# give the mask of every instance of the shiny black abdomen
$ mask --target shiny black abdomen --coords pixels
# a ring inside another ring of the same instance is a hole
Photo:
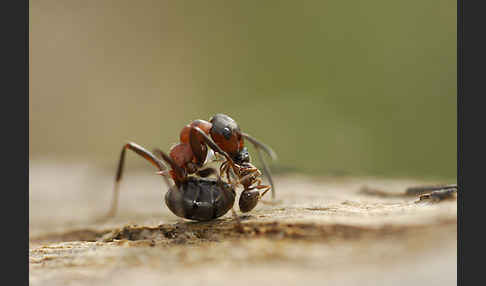
[[[233,206],[236,194],[232,186],[224,182],[217,182],[216,180],[195,178],[196,177],[189,177],[181,184],[178,189],[174,186],[169,189],[165,196],[165,200],[166,204],[171,211],[178,216],[188,219],[200,221],[205,221],[217,218],[227,213]]]

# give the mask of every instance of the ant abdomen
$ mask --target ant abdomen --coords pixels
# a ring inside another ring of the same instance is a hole
[[[177,187],[171,187],[165,196],[165,200],[166,204],[171,211],[178,216],[183,218],[200,221],[208,221],[219,217],[227,213],[232,207],[234,203],[236,194],[231,185],[221,181],[189,177]]]

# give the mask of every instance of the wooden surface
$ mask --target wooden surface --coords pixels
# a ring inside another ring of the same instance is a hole
[[[278,204],[261,204],[253,211],[247,214],[238,213],[243,225],[243,232],[238,231],[230,212],[220,219],[210,222],[196,223],[178,218],[169,212],[162,199],[166,189],[161,178],[153,174],[152,169],[132,170],[128,167],[121,187],[119,211],[115,218],[102,222],[96,220],[108,210],[111,200],[114,172],[92,168],[88,165],[63,165],[43,162],[30,164],[30,247],[29,264],[31,285],[297,285],[312,284],[326,285],[456,285],[457,202],[455,197],[439,200],[404,195],[405,188],[418,185],[442,183],[400,179],[334,177],[315,178],[297,175],[275,176]]]

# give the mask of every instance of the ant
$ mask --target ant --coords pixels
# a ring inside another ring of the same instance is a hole
[[[244,188],[242,195],[248,200],[240,200],[239,206],[242,212],[247,212],[253,209],[261,197],[271,189],[273,200],[275,197],[275,190],[270,171],[260,151],[263,150],[274,159],[276,159],[276,153],[269,147],[247,134],[242,132],[235,120],[224,114],[216,114],[208,121],[198,119],[185,126],[180,133],[180,142],[172,147],[170,151],[170,156],[178,165],[186,170],[190,174],[195,173],[201,176],[207,176],[206,170],[200,170],[208,158],[207,138],[203,138],[209,136],[216,144],[219,149],[211,148],[218,153],[224,156],[226,160],[220,167],[220,174],[226,174],[227,181],[232,183],[232,176],[236,176],[238,181]],[[244,145],[243,137],[255,146],[264,171],[270,183],[270,186],[264,185],[259,177],[263,174],[255,166],[250,163],[250,156],[248,150]],[[246,202],[253,202],[247,205]],[[259,190],[263,190],[260,194]]]
[[[239,178],[238,183],[243,184],[244,190],[240,196],[239,207],[242,212],[247,212],[253,209],[264,194],[271,188],[274,195],[273,181],[264,160],[260,153],[259,148],[261,148],[275,159],[275,153],[268,147],[247,134],[241,132],[235,121],[225,114],[217,114],[211,118],[209,122],[201,120],[196,120],[184,127],[180,134],[181,142],[172,147],[168,156],[157,148],[154,152],[171,166],[172,170],[168,171],[160,159],[140,146],[134,143],[128,143],[123,146],[116,176],[113,203],[107,216],[114,216],[117,207],[119,183],[122,176],[126,148],[130,149],[147,160],[159,169],[158,174],[163,175],[170,189],[166,195],[166,204],[173,213],[181,217],[197,220],[206,220],[218,217],[226,213],[231,208],[234,214],[232,207],[234,203],[234,194],[227,199],[227,193],[234,193],[235,186],[230,177],[229,169]],[[224,183],[218,174],[217,184],[212,180],[191,177],[187,175],[195,173],[201,177],[207,177],[216,171],[211,168],[202,169],[207,156],[208,146],[226,159],[219,170],[226,173],[229,183]],[[243,145],[242,137],[248,139],[256,148],[270,182],[271,186],[262,185],[259,177],[262,173],[250,163],[250,159],[247,149]],[[197,208],[197,202],[205,203],[205,208],[213,210],[213,217],[197,215],[182,210],[190,205]],[[166,175],[170,175],[176,186],[171,187]],[[225,201],[213,200],[215,195],[219,199],[221,194],[225,194]],[[176,196],[177,191],[180,186],[182,192]],[[258,193],[260,189],[264,189],[263,194]],[[216,144],[208,135],[215,139]],[[178,200],[168,198],[179,198]],[[228,150],[229,154],[224,150]]]

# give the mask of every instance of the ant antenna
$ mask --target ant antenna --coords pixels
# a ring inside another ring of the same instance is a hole
[[[275,199],[275,188],[269,167],[268,166],[261,153],[260,149],[265,151],[273,160],[277,160],[277,156],[275,152],[268,146],[260,142],[248,134],[244,133],[241,133],[242,136],[253,144],[256,148],[258,157],[261,162],[263,166],[263,170],[269,181],[272,188],[272,199]]]

